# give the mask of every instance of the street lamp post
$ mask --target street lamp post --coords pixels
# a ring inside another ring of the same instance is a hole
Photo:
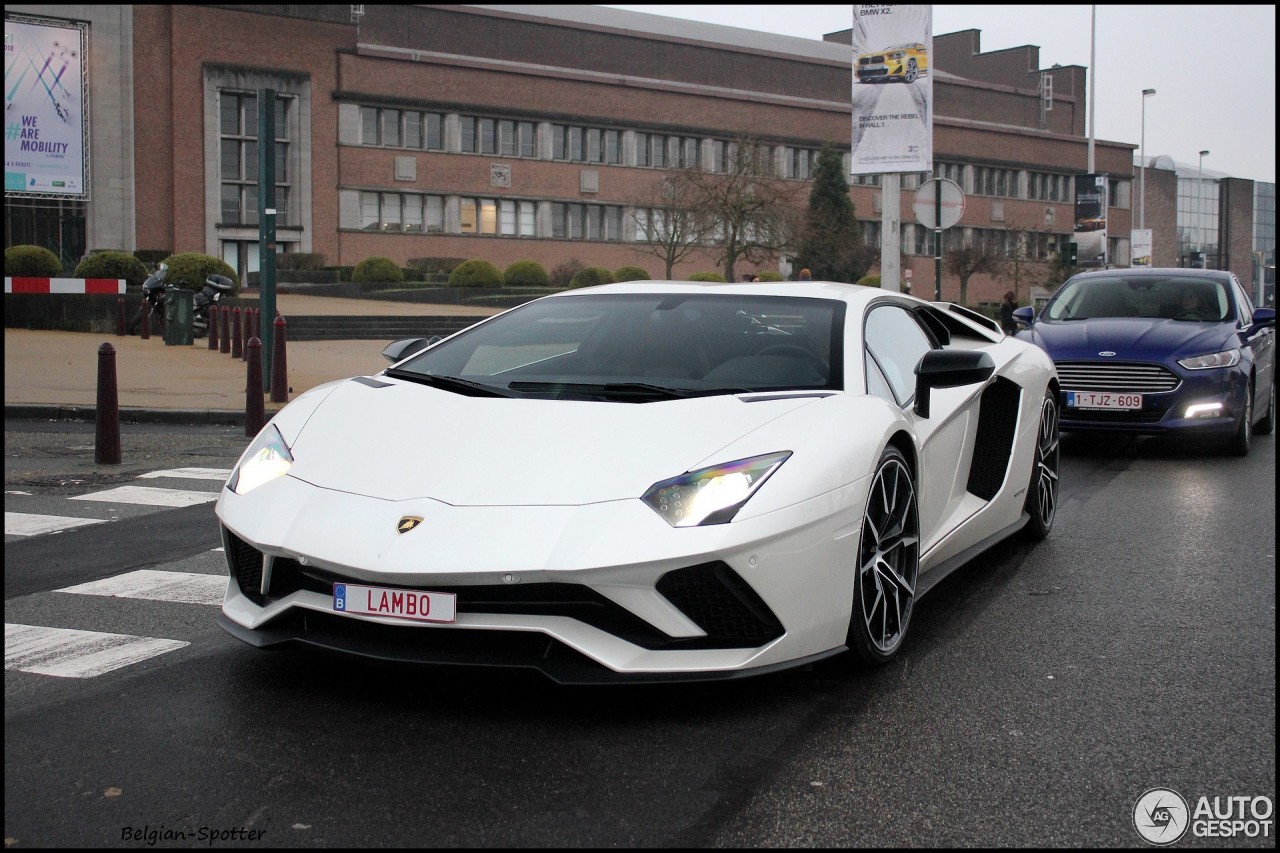
[[[1147,97],[1156,94],[1156,90],[1152,88],[1142,90],[1142,98],[1140,150],[1140,202],[1139,229],[1145,229],[1145,104]]]
[[[1197,192],[1196,196],[1197,202],[1195,214],[1197,245],[1201,246],[1201,269],[1207,268],[1207,256],[1203,249],[1203,244],[1201,238],[1203,229],[1202,225],[1203,203],[1203,158],[1211,152],[1208,150],[1200,150],[1199,157],[1197,187]]]

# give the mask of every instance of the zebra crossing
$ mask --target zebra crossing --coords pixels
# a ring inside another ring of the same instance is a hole
[[[5,619],[5,669],[58,678],[91,679],[187,647],[189,642],[176,639],[28,624]],[[69,513],[88,512],[108,517],[86,517],[78,514],[54,515],[11,511],[5,506],[5,538],[51,535],[91,525],[108,523],[118,517],[112,509],[121,505],[143,510],[158,511],[216,501],[220,484],[230,475],[230,469],[180,468],[141,473],[137,479],[165,485],[125,485],[65,498]],[[130,571],[110,578],[59,588],[48,594],[92,598],[100,601],[125,599],[198,605],[216,608],[222,603],[228,580],[218,561],[199,556],[163,567]],[[21,500],[22,492],[6,492],[6,501]]]

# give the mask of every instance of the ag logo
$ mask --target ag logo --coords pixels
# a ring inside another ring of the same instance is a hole
[[[399,521],[397,528],[398,534],[404,534],[413,530],[422,523],[424,519],[419,516],[403,516]]]
[[[1169,789],[1157,788],[1146,791],[1139,799],[1134,807],[1133,818],[1135,828],[1144,840],[1156,845],[1165,846],[1177,842],[1187,830],[1190,817],[1186,802],[1178,793]]]

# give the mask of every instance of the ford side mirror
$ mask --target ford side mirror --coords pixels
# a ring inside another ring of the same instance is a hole
[[[1034,308],[1027,306],[1014,309],[1013,316],[1014,321],[1022,326],[1028,327],[1032,325],[1034,321]]]
[[[1275,308],[1255,308],[1252,314],[1252,324],[1255,328],[1268,327],[1275,327]]]
[[[916,378],[915,413],[922,418],[928,418],[930,414],[930,393],[933,388],[947,388],[983,382],[991,376],[995,368],[994,362],[987,353],[967,350],[952,350],[938,349],[927,352],[915,368]]]

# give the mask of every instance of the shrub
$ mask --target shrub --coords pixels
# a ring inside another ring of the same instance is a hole
[[[164,282],[186,289],[197,291],[201,289],[210,275],[222,275],[231,280],[235,286],[230,296],[238,295],[241,285],[239,277],[235,270],[221,259],[204,254],[191,252],[173,255],[162,261],[169,266]]]
[[[138,249],[133,252],[134,257],[138,258],[145,266],[148,271],[154,270],[160,262],[164,260],[174,253],[170,250],[150,249]]]
[[[143,262],[133,255],[122,251],[107,250],[94,252],[81,261],[72,274],[78,278],[125,279],[128,290],[139,290],[149,273]]]
[[[778,282],[787,280],[782,274],[776,270],[761,270],[758,274],[762,282]]]
[[[723,283],[727,281],[722,274],[717,272],[697,272],[692,274],[688,277],[688,281],[717,282]]]
[[[564,262],[553,268],[549,275],[551,288],[568,288],[572,280],[585,266],[582,262],[575,258]]]
[[[611,271],[602,267],[585,267],[574,275],[569,284],[569,288],[580,288],[612,283],[614,279]]]
[[[881,275],[865,275],[855,283],[859,285],[874,287],[881,287]]]
[[[513,263],[506,269],[503,275],[503,284],[507,287],[549,287],[550,278],[544,267],[533,261],[526,260]]]
[[[310,271],[323,269],[325,265],[325,255],[321,253],[313,253],[294,252],[276,255],[276,266],[278,270],[306,270]]]
[[[471,259],[457,265],[449,275],[449,285],[455,287],[500,287],[503,280],[502,273],[492,264],[487,261],[476,259]]]
[[[622,266],[614,274],[614,282],[621,282],[643,280],[650,280],[651,276],[644,269],[637,266]]]
[[[5,248],[5,275],[27,277],[59,277],[63,275],[63,263],[55,253],[43,247],[32,245],[21,245]]]
[[[372,256],[361,261],[353,268],[352,281],[361,283],[382,282],[399,283],[404,280],[403,274],[400,267],[391,259],[379,256]]]
[[[449,274],[455,268],[466,260],[465,258],[433,257],[421,257],[417,258],[408,258],[406,266],[420,270],[428,275],[435,274]]]

